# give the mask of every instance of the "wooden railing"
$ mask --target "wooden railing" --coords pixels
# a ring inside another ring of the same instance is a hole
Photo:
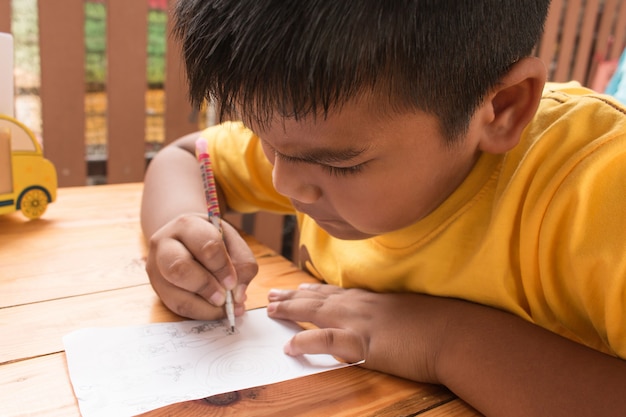
[[[85,142],[85,87],[84,0],[38,0],[41,85],[40,91],[45,155],[57,168],[60,186],[84,185],[87,181],[87,170]],[[146,26],[149,0],[106,0],[107,16],[107,77],[106,82],[107,106],[106,116],[107,138],[106,183],[142,181],[146,163],[145,139],[146,135]],[[551,81],[564,81],[575,79],[591,87],[600,64],[605,61],[616,60],[626,45],[626,0],[553,0],[542,40],[535,53],[547,64]],[[164,91],[164,142],[167,143],[184,134],[198,129],[198,125],[190,116],[192,112],[186,97],[185,78],[177,46],[169,35],[167,39]],[[280,248],[281,219],[265,218],[253,228],[258,238],[274,248]],[[0,32],[11,32],[11,0],[0,0]],[[170,5],[176,0],[169,0]]]
[[[85,137],[85,87],[84,0],[38,0],[39,26],[39,41],[41,68],[41,85],[40,90],[45,156],[53,162],[58,172],[59,186],[86,185],[88,173]],[[107,140],[106,183],[117,183],[142,181],[147,161],[145,142],[146,132],[146,62],[148,1],[107,0],[107,37],[106,122]],[[167,37],[164,91],[164,142],[167,143],[187,133],[197,130],[199,125],[192,117],[193,113],[186,96],[186,84],[178,47],[171,37]],[[261,214],[255,217],[230,215],[229,221],[255,236],[264,243],[280,253],[283,246],[283,216]],[[11,0],[0,0],[0,32],[11,32]]]
[[[552,0],[549,14],[546,23],[544,34],[537,50],[537,54],[548,67],[550,80],[559,82],[572,80],[576,80],[589,87],[598,86],[596,78],[599,68],[603,63],[617,60],[626,46],[626,0]]]
[[[84,0],[40,0],[38,4],[39,24],[39,41],[41,68],[41,84],[40,91],[45,154],[57,167],[60,186],[86,185],[87,165],[85,159],[85,87]],[[107,75],[106,84],[107,106],[107,183],[141,181],[145,167],[146,69],[146,50],[148,1],[107,0]],[[187,101],[184,76],[177,47],[169,36],[167,42],[165,84],[165,140],[170,141],[184,134],[198,129],[197,123],[190,122],[191,109]],[[0,31],[10,31],[10,0],[0,0]]]

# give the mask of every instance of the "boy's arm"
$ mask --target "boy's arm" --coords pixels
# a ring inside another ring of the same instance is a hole
[[[461,311],[454,313],[455,321],[450,326],[450,337],[440,355],[438,370],[443,383],[458,395],[486,414],[497,416],[626,416],[626,362],[571,341],[505,312],[469,303]]]
[[[317,324],[321,329],[301,332],[286,346],[287,353],[294,355],[305,353],[329,353],[351,362],[365,359],[364,366],[417,381],[444,384],[463,399],[487,416],[626,416],[626,362],[575,343],[505,312],[466,301],[415,294],[378,294],[356,289],[345,290],[326,285],[307,285],[296,291],[272,291],[268,313],[272,317]]]
[[[236,314],[243,314],[246,287],[257,271],[256,262],[250,250],[234,228],[223,222],[224,239],[214,226],[208,222],[203,186],[200,170],[195,154],[195,142],[200,133],[194,133],[180,139],[165,148],[156,155],[146,172],[141,209],[141,224],[144,235],[150,242],[146,268],[152,285],[166,306],[179,315],[197,319],[215,319],[224,316],[225,289],[233,289],[236,305]]]
[[[199,167],[194,154],[195,142],[200,136],[200,132],[195,132],[179,139],[156,154],[148,167],[144,181],[144,189],[141,210],[141,225],[145,236],[149,238],[159,229],[174,218],[183,213],[196,213],[200,216],[205,215],[206,207]]]

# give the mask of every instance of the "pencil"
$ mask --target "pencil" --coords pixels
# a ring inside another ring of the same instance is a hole
[[[196,153],[198,161],[200,165],[202,176],[209,221],[218,229],[223,239],[223,231],[221,223],[221,218],[217,193],[210,157],[208,153],[206,140],[201,138],[196,141]],[[231,332],[235,332],[235,325],[234,304],[231,290],[226,290],[226,300],[225,304],[226,314],[231,328]]]

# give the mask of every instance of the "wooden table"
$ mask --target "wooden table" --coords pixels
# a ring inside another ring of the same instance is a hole
[[[68,375],[61,337],[73,330],[89,326],[119,326],[181,320],[162,305],[149,284],[144,268],[146,251],[139,225],[141,183],[60,189],[57,199],[40,220],[28,221],[18,212],[0,217],[0,416],[78,416],[79,410]],[[475,416],[480,415],[442,387],[415,383],[357,367],[343,369],[285,382],[173,405],[146,414],[150,416],[244,415],[249,416],[388,416],[408,415],[433,416]],[[260,264],[260,272],[249,289],[248,308],[265,306],[268,288],[292,288],[312,278],[276,253],[250,238],[250,243]]]

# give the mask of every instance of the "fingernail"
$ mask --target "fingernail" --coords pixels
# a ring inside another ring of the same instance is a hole
[[[291,345],[291,340],[284,345],[284,353],[288,355],[293,356],[292,346]]]
[[[275,300],[279,298],[284,292],[284,290],[278,289],[270,289],[268,293],[268,299],[271,300]]]
[[[246,299],[246,295],[247,285],[245,284],[238,284],[234,291],[234,296],[235,302],[239,303],[243,303]]]
[[[217,291],[209,298],[209,302],[215,306],[222,306],[225,302],[225,295],[222,291]]]
[[[222,283],[224,287],[228,290],[230,290],[234,289],[237,283],[237,281],[235,277],[231,275],[230,275],[223,279]]]
[[[236,316],[240,316],[244,314],[246,310],[245,309],[245,305],[241,304],[235,305],[234,312]]]
[[[273,302],[268,304],[267,309],[268,314],[274,313],[277,309],[277,304],[279,303]]]

